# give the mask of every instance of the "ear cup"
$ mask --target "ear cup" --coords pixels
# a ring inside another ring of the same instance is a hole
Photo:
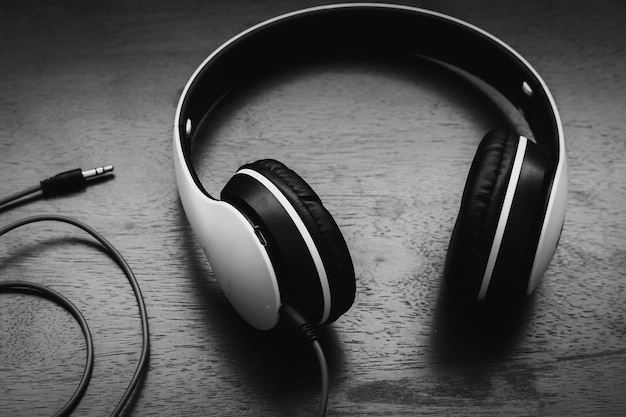
[[[538,215],[545,175],[548,168],[548,158],[538,146],[519,135],[501,130],[495,130],[488,133],[481,141],[469,172],[457,220],[453,230],[446,259],[444,275],[449,287],[466,298],[480,299],[501,297],[506,298],[524,293],[531,267],[541,225],[541,219]]]
[[[236,175],[231,179],[222,192],[222,199],[235,205],[258,227],[267,243],[268,252],[276,270],[283,300],[298,308],[312,322],[322,324],[334,321],[352,306],[355,295],[355,282],[354,269],[347,246],[338,226],[313,189],[297,174],[278,161],[267,159],[242,166]],[[324,280],[328,281],[329,299],[324,297]]]

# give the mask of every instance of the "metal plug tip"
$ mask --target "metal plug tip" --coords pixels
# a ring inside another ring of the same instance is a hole
[[[106,165],[108,166],[104,166],[95,168],[88,170],[82,171],[82,175],[84,179],[92,178],[95,177],[103,175],[113,171],[114,169],[113,165]]]

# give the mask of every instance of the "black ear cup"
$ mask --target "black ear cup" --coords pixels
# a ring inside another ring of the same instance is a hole
[[[355,278],[353,264],[345,241],[336,223],[315,192],[301,177],[278,161],[267,159],[244,165],[223,189],[221,197],[241,210],[259,230],[261,239],[265,240],[270,258],[277,274],[283,302],[289,302],[313,322],[322,324],[332,322],[349,309],[355,298]],[[316,257],[321,259],[330,291],[330,300],[324,299]],[[312,253],[297,223],[306,228],[318,255]],[[285,200],[293,209],[292,213],[285,209]],[[301,222],[295,221],[292,217],[294,211]],[[276,190],[283,196],[282,200],[275,195]],[[326,305],[330,301],[330,312]]]
[[[495,130],[488,133],[481,141],[469,172],[457,220],[453,230],[446,259],[444,275],[449,287],[464,298],[477,299],[505,299],[524,294],[533,260],[541,226],[541,219],[538,215],[545,175],[548,168],[548,157],[538,146],[516,134],[500,130]]]

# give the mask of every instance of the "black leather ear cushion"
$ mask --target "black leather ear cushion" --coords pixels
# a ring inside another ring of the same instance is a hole
[[[266,177],[281,191],[297,212],[311,235],[318,250],[327,274],[331,296],[331,309],[329,318],[326,323],[332,322],[349,309],[354,300],[356,291],[354,267],[345,241],[335,221],[313,189],[297,174],[280,162],[270,159],[265,159],[240,167],[254,170]],[[299,279],[296,275],[293,279]]]
[[[492,130],[484,137],[479,146],[471,166],[463,194],[460,210],[452,234],[446,259],[444,276],[449,286],[463,296],[469,298],[476,298],[479,291],[503,203],[519,140],[518,135],[502,130]]]

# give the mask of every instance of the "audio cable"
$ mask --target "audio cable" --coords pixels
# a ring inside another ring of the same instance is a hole
[[[61,294],[49,288],[36,283],[20,281],[8,281],[6,282],[0,282],[0,293],[5,292],[12,292],[29,293],[46,298],[56,303],[71,313],[78,323],[83,333],[85,340],[87,352],[86,364],[83,373],[83,375],[74,393],[61,409],[54,416],[64,416],[69,414],[79,402],[88,386],[93,368],[94,358],[94,354],[93,343],[90,330],[86,320],[80,311],[71,301]]]
[[[316,333],[312,325],[294,308],[288,304],[283,304],[280,308],[280,316],[286,319],[288,323],[303,335],[306,341],[310,343],[319,363],[321,384],[321,394],[320,403],[318,411],[318,417],[324,417],[326,414],[329,390],[329,378],[327,362],[322,348],[320,344]]]
[[[84,223],[72,218],[60,215],[40,215],[22,219],[0,228],[0,237],[13,230],[28,224],[45,221],[55,221],[72,225],[88,233],[102,245],[126,275],[135,296],[139,311],[142,333],[142,347],[138,362],[130,382],[112,413],[112,417],[118,416],[134,392],[147,368],[149,352],[149,340],[148,317],[145,305],[138,282],[131,268],[116,248],[97,231]],[[94,353],[90,329],[80,310],[63,295],[45,286],[31,282],[19,281],[0,282],[0,292],[17,292],[28,293],[48,298],[68,311],[78,322],[85,338],[87,349],[87,358],[82,378],[72,396],[54,416],[68,416],[80,401],[89,383],[93,369]],[[0,207],[27,196],[40,191],[45,195],[55,195],[64,194],[82,189],[87,185],[90,178],[98,177],[113,171],[113,166],[107,166],[85,171],[77,169],[61,173],[42,181],[38,184],[4,198],[0,198]]]

